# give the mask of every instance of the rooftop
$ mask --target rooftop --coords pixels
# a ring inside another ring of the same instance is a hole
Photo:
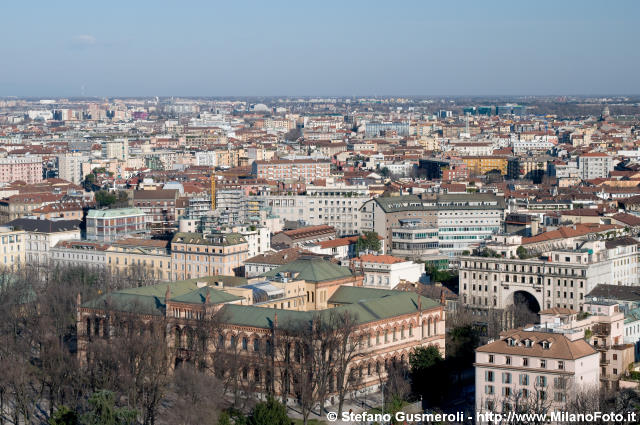
[[[340,266],[322,258],[307,258],[298,259],[294,261],[271,270],[261,275],[262,277],[271,278],[276,277],[276,275],[291,274],[293,279],[304,280],[308,282],[318,282],[336,280],[351,277],[352,273],[348,268]]]

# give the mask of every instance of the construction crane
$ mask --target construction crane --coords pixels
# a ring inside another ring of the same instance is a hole
[[[216,208],[216,183],[215,178],[216,178],[215,174],[215,170],[213,167],[211,170],[211,210],[215,210]]]

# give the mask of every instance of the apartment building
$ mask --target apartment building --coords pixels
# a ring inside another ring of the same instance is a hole
[[[242,235],[235,233],[213,233],[205,236],[201,233],[179,233],[173,237],[171,244],[172,264],[173,264],[172,277],[175,280],[196,278],[204,276],[221,275],[233,275],[240,274],[248,253],[248,245],[246,240]]]
[[[87,215],[86,236],[87,240],[108,241],[139,235],[144,235],[147,231],[147,215],[139,208],[116,208],[114,209],[90,210]]]
[[[377,255],[365,254],[350,260],[350,268],[356,272],[360,272],[364,275],[363,286],[375,288],[389,289],[393,289],[403,280],[409,282],[419,282],[425,275],[424,265],[389,255]]]
[[[158,189],[156,190],[138,190],[134,192],[133,199],[133,206],[142,210],[147,215],[147,225],[152,231],[159,232],[165,232],[175,230],[177,224],[176,207],[176,203],[179,193],[179,189]]]
[[[274,194],[267,192],[262,192],[249,198],[258,199],[264,207],[270,208],[273,214],[283,219],[293,221],[302,220],[309,225],[326,225],[333,226],[339,236],[346,236],[359,233],[360,227],[360,209],[364,203],[370,199],[370,192],[367,186],[361,185],[350,185],[335,183],[324,186],[315,186],[311,185],[306,187],[306,195],[300,195],[289,193],[280,193]]]
[[[546,407],[549,411],[566,410],[566,405],[578,391],[597,389],[599,384],[599,365],[600,357],[597,351],[576,333],[570,334],[515,329],[503,333],[500,338],[476,349],[475,368],[476,412],[505,412],[512,411],[517,403]]]
[[[507,175],[508,158],[504,156],[465,156],[460,158],[466,166],[471,174],[482,175],[494,170],[498,170],[503,175]]]
[[[0,265],[5,269],[12,269],[15,267],[20,267],[25,261],[25,231],[18,227],[5,225],[0,227]]]
[[[99,242],[82,241],[74,240],[62,240],[50,249],[50,257],[53,264],[69,267],[84,267],[92,269],[104,269],[107,265],[107,259],[106,252],[110,245]]]
[[[494,308],[503,309],[513,304],[515,295],[526,297],[530,307],[537,311],[557,307],[567,308],[582,312],[586,295],[599,284],[618,282],[622,285],[637,285],[637,241],[631,238],[622,238],[617,240],[581,242],[575,249],[560,249],[549,251],[538,257],[527,259],[515,259],[474,256],[460,256],[460,293],[462,303],[474,308],[481,309]]]
[[[471,246],[490,238],[494,234],[499,232],[505,209],[504,198],[491,194],[442,194],[434,195],[425,194],[421,196],[411,195],[384,197],[378,197],[365,202],[361,209],[361,227],[362,231],[372,230],[385,238],[385,246],[394,247],[392,242],[394,229],[401,227],[400,220],[412,219],[421,221],[421,225],[438,229],[438,248],[440,253],[449,256],[456,256],[460,255]]]
[[[50,259],[50,249],[54,247],[57,243],[63,240],[81,240],[81,235],[80,226],[81,222],[78,220],[58,220],[34,219],[20,218],[7,223],[7,226],[24,230],[25,263],[32,265],[43,264],[48,264]]]
[[[81,184],[84,177],[82,174],[82,164],[91,160],[90,156],[79,152],[75,152],[71,153],[68,153],[57,155],[58,169],[58,177],[73,183],[77,185]]]
[[[117,274],[124,275],[135,273],[139,273],[158,280],[163,281],[171,279],[171,254],[169,248],[169,241],[163,240],[142,239],[134,238],[125,238],[111,242],[109,247],[105,250],[106,256],[106,263],[111,271]]]
[[[599,152],[588,152],[590,153],[585,153],[577,157],[578,174],[581,179],[586,180],[600,178],[607,178],[613,169],[613,158],[605,153]]]
[[[23,181],[28,184],[32,184],[40,182],[43,180],[43,161],[41,156],[22,156],[18,157],[8,156],[10,157],[0,158],[0,183],[8,183],[16,181]]]
[[[392,228],[391,247],[391,253],[396,256],[406,258],[427,260],[439,256],[439,239],[437,226],[423,224],[422,219],[398,219],[399,226]]]
[[[264,161],[258,160],[253,162],[252,167],[252,173],[256,178],[261,179],[282,181],[283,180],[300,180],[306,183],[310,183],[316,180],[326,179],[330,177],[330,162],[326,161],[311,159],[303,159],[287,160],[279,159],[277,160]]]
[[[578,333],[600,354],[600,379],[602,387],[608,389],[618,389],[618,381],[628,370],[630,364],[634,363],[634,344],[625,342],[625,315],[616,302],[610,301],[588,300],[584,305],[583,312],[579,313],[573,310],[561,308],[554,308],[546,310],[540,312],[540,324],[527,329],[531,330],[550,329],[558,333]]]
[[[102,154],[103,158],[116,159],[123,161],[127,161],[129,156],[129,144],[127,139],[111,140],[101,142],[102,148]]]
[[[12,195],[7,198],[0,200],[0,223],[5,223],[20,218],[31,215],[33,211],[48,205],[61,202],[64,196],[62,194],[42,193],[37,193],[35,194],[18,194]]]

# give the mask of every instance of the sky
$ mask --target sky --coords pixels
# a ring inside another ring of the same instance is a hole
[[[556,95],[640,94],[640,2],[635,0],[603,1],[540,0],[484,1],[442,0],[402,1],[351,0],[295,1],[152,1],[140,0],[118,1],[3,1],[0,23],[0,97],[149,96],[411,96]]]

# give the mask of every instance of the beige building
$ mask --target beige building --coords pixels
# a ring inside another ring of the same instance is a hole
[[[523,296],[534,311],[559,307],[581,311],[587,294],[599,284],[614,282],[619,285],[637,285],[637,240],[626,237],[618,239],[603,241],[589,241],[581,243],[576,249],[559,249],[548,251],[542,255],[526,259],[510,259],[497,257],[465,256],[460,258],[460,294],[462,303],[476,309],[485,309],[492,308],[503,309],[513,304],[514,297]]]
[[[113,241],[110,246],[106,251],[106,263],[111,270],[116,273],[126,275],[136,268],[140,271],[157,280],[164,281],[171,279],[171,256],[169,250],[169,242],[164,240],[157,240],[129,238]]]
[[[599,383],[599,353],[577,334],[563,334],[551,332],[541,332],[516,329],[505,332],[499,339],[476,349],[475,375],[476,397],[476,412],[511,412],[516,406],[531,403],[548,411],[563,410],[571,397],[579,391],[597,388]]]
[[[25,231],[12,226],[2,226],[0,229],[0,264],[3,268],[12,269],[24,263],[25,259]]]
[[[619,380],[627,371],[630,365],[634,363],[634,344],[624,344],[625,317],[617,302],[611,301],[599,301],[591,300],[583,305],[583,312],[560,308],[554,308],[540,312],[540,318],[541,324],[535,328],[552,329],[557,332],[578,333],[591,345],[597,350],[600,356],[600,375],[601,385],[608,389],[617,389]]]
[[[239,274],[248,255],[248,244],[244,236],[234,233],[213,233],[205,236],[200,233],[185,233],[179,232],[172,238],[171,249],[173,268],[172,276],[173,280],[188,279],[204,276],[219,275],[234,275]]]
[[[107,264],[106,253],[110,246],[102,243],[76,240],[63,240],[58,242],[55,246],[50,249],[50,257],[53,264],[70,267],[85,267],[93,269],[105,269]]]

